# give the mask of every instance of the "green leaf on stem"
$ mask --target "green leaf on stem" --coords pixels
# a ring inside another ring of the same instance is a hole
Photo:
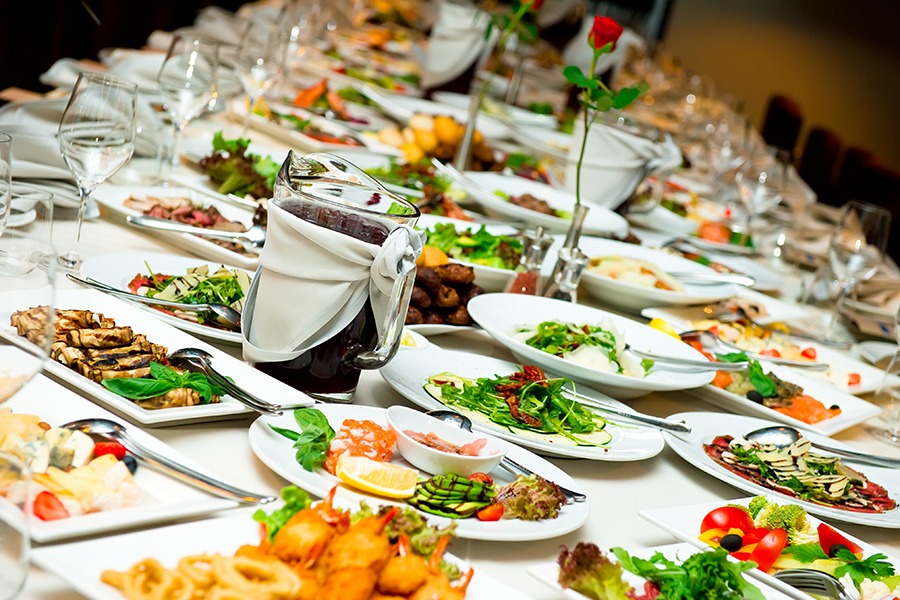
[[[640,95],[640,91],[636,88],[627,87],[620,90],[615,96],[613,100],[613,106],[618,109],[624,108],[630,104]]]

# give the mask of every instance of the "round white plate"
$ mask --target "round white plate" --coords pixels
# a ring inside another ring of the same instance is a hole
[[[446,334],[477,330],[477,327],[446,324],[408,324],[403,327],[424,336],[434,336]]]
[[[551,233],[564,233],[568,231],[571,221],[518,206],[495,194],[496,190],[511,196],[528,194],[545,201],[554,209],[571,213],[574,209],[576,200],[573,194],[542,183],[520,177],[491,172],[466,171],[465,175],[470,184],[463,181],[457,182],[491,215],[496,215],[523,222],[530,226],[542,226]],[[589,235],[611,235],[623,237],[628,233],[629,227],[628,222],[622,217],[608,208],[595,205],[591,205],[584,222],[583,233]]]
[[[858,344],[860,354],[865,360],[874,365],[879,361],[883,359],[891,356],[898,351],[898,347],[895,343],[876,341],[865,341]]]
[[[641,310],[653,306],[682,306],[712,302],[733,296],[737,287],[733,284],[700,285],[695,283],[684,283],[684,291],[672,291],[619,280],[596,273],[588,267],[583,274],[582,283],[589,293],[600,300],[629,312],[637,313]],[[582,238],[578,246],[591,258],[611,256],[620,256],[647,261],[665,272],[679,272],[716,275],[714,270],[690,260],[659,250],[612,240],[593,238]]]
[[[737,437],[759,428],[778,425],[771,421],[751,417],[708,412],[685,412],[669,417],[683,420],[692,427],[692,433],[675,435],[663,431],[667,444],[688,463],[724,482],[755,495],[781,496],[791,502],[802,506],[810,513],[831,520],[885,528],[900,528],[900,508],[883,513],[861,513],[827,507],[778,492],[748,480],[722,467],[706,454],[703,445],[711,442],[716,436],[727,435]],[[885,488],[891,498],[900,501],[900,470],[857,463],[845,459],[851,467],[860,471],[873,482]],[[854,449],[848,445],[814,432],[806,432],[806,437],[814,443],[820,443],[839,448]]]
[[[467,352],[446,350],[433,346],[418,356],[402,355],[396,357],[385,367],[380,372],[385,381],[403,396],[426,410],[444,409],[448,408],[428,393],[424,388],[427,378],[445,372],[449,372],[468,378],[490,377],[519,371],[518,365],[499,359]],[[660,452],[663,446],[660,434],[656,429],[630,423],[623,428],[610,422],[607,431],[613,435],[613,440],[606,447],[579,446],[564,437],[555,435],[545,435],[524,431],[512,431],[489,421],[485,416],[473,413],[467,413],[473,421],[473,428],[529,448],[542,454],[566,457],[611,461],[630,461],[651,458]],[[626,406],[601,393],[579,386],[578,392],[626,408]]]
[[[758,250],[754,247],[742,246],[735,244],[725,244],[711,241],[695,236],[691,236],[687,238],[689,242],[699,248],[707,250],[719,252],[727,254],[735,254],[748,256],[755,255]]]
[[[546,128],[555,128],[558,124],[556,117],[552,115],[539,114],[523,108],[500,102],[494,101],[494,103],[502,114],[498,114],[482,109],[481,113],[497,119],[504,120],[515,126],[532,126]],[[431,96],[436,102],[468,110],[470,105],[471,95],[442,91],[438,91]]]
[[[262,462],[280,476],[315,495],[323,497],[337,484],[341,496],[356,501],[365,500],[370,503],[395,504],[399,502],[358,491],[343,484],[340,479],[319,468],[314,472],[306,471],[294,458],[293,442],[272,430],[269,424],[296,431],[298,427],[291,412],[278,417],[261,415],[249,428],[250,447]],[[474,518],[453,520],[457,524],[456,535],[462,538],[498,541],[523,541],[554,538],[573,531],[584,524],[590,514],[590,501],[565,505],[556,519],[539,521],[505,520],[486,522]],[[326,416],[332,428],[337,432],[346,419],[370,420],[387,428],[386,408],[352,405],[320,404],[315,407]],[[582,491],[580,486],[562,470],[527,450],[511,445],[507,456],[546,478],[574,491]],[[499,485],[506,483],[515,478],[497,467],[491,474]],[[451,520],[424,513],[430,521],[443,525]],[[396,452],[391,463],[411,467]],[[409,356],[419,356],[418,352],[404,352],[395,357],[394,361]]]
[[[387,103],[384,108],[389,109],[395,107],[401,110],[430,115],[448,115],[460,123],[468,123],[468,108],[428,100],[411,96],[385,93],[383,95]],[[503,139],[508,137],[510,129],[503,121],[486,114],[479,114],[476,127],[487,139]]]
[[[87,260],[82,264],[81,275],[85,278],[91,278],[129,293],[128,284],[138,273],[148,275],[148,265],[155,274],[182,275],[190,268],[207,264],[211,274],[222,265],[197,258],[166,254],[140,253],[98,255]],[[144,304],[131,302],[135,305],[144,308],[160,319],[173,326],[204,338],[239,345],[243,342],[240,332],[228,331],[178,318]],[[253,274],[248,272],[252,279]]]
[[[37,217],[37,213],[35,209],[31,209],[26,211],[19,211],[15,210],[10,212],[7,218],[6,225],[11,228],[22,227],[34,222]]]
[[[553,157],[559,160],[566,161],[573,142],[573,135],[545,127],[523,126],[517,126],[511,129],[512,139],[533,150]]]
[[[703,355],[674,337],[625,317],[590,307],[548,298],[514,294],[487,294],[470,299],[468,309],[473,319],[497,341],[506,347],[522,362],[539,366],[547,370],[591,386],[617,399],[630,399],[655,391],[668,391],[695,388],[711,382],[715,371],[688,372],[666,371],[659,363],[644,379],[602,371],[577,364],[534,348],[514,338],[515,330],[524,325],[535,325],[545,321],[554,321],[583,324],[597,324],[608,319],[631,346],[638,350],[695,361],[707,361]]]

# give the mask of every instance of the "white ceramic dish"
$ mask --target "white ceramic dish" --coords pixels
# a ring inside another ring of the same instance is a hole
[[[130,293],[128,284],[137,274],[148,275],[148,265],[154,274],[175,275],[183,275],[191,268],[206,265],[212,275],[222,264],[192,258],[167,254],[139,253],[97,255],[86,260],[81,267],[81,277],[91,278]],[[230,331],[197,323],[183,319],[143,304],[133,303],[151,312],[158,318],[178,328],[204,338],[239,345],[243,342],[239,331]],[[247,273],[252,279],[254,273]]]
[[[543,562],[527,567],[530,574],[566,599],[573,600],[586,600],[588,597],[570,589],[564,589],[558,584],[559,566],[556,562]],[[648,559],[656,552],[661,552],[671,560],[683,561],[700,550],[693,545],[686,543],[681,543],[647,548],[634,549],[625,548],[633,556]],[[810,596],[803,594],[797,596],[797,590],[778,581],[771,577],[778,585],[769,585],[761,581],[753,582],[762,592],[767,600],[785,600],[789,598],[796,598],[800,600],[809,600]],[[637,592],[642,592],[644,579],[624,570],[623,576],[625,580],[635,588]],[[789,590],[793,590],[793,594],[785,593]],[[614,561],[615,557],[608,553]],[[608,552],[607,548],[601,549]]]
[[[278,417],[262,416],[254,422],[249,431],[250,448],[262,462],[280,476],[315,495],[322,497],[336,485],[340,486],[337,495],[355,502],[364,500],[370,503],[395,504],[403,501],[393,501],[358,491],[343,484],[341,480],[322,469],[311,472],[304,469],[294,458],[293,442],[270,429],[269,424],[293,430],[298,428],[291,413]],[[557,519],[540,521],[503,520],[492,522],[481,521],[475,518],[457,520],[456,535],[462,538],[498,541],[521,541],[553,538],[571,532],[583,525],[589,516],[590,502],[582,502],[563,506]],[[324,413],[336,433],[346,419],[369,419],[382,426],[387,426],[386,410],[382,408],[353,405],[334,405],[322,404],[315,407]],[[547,478],[575,491],[581,491],[579,485],[563,471],[545,460],[524,449],[511,445],[507,456]],[[492,475],[500,485],[515,479],[503,470],[495,469]],[[392,463],[410,467],[408,463],[395,453]],[[445,524],[449,520],[426,514],[429,520]],[[395,361],[413,353],[404,353],[396,356]]]
[[[883,513],[863,513],[837,509],[798,499],[761,486],[725,469],[706,454],[703,445],[711,442],[716,436],[725,435],[740,436],[759,428],[777,425],[771,421],[752,417],[709,412],[687,412],[673,415],[672,419],[683,420],[692,427],[692,433],[674,435],[663,431],[666,442],[680,457],[693,466],[722,481],[751,494],[768,494],[801,505],[810,513],[826,519],[883,528],[900,528],[900,508]],[[890,497],[900,500],[900,471],[842,459],[850,466],[860,471],[873,482],[884,487]],[[814,443],[818,442],[835,447],[853,449],[850,445],[813,432],[805,432],[805,436]]]
[[[461,181],[457,183],[479,203],[490,215],[504,217],[525,223],[530,226],[542,226],[551,233],[566,233],[571,225],[571,220],[541,213],[511,203],[494,193],[500,191],[510,196],[529,194],[547,202],[553,209],[567,212],[571,214],[575,206],[575,197],[570,193],[545,184],[520,177],[491,172],[466,171],[465,175],[469,183]],[[586,235],[612,235],[622,237],[628,234],[628,222],[622,217],[608,208],[591,205],[584,222],[583,231]]]
[[[638,512],[641,517],[671,534],[680,540],[696,548],[703,549],[710,548],[707,544],[699,539],[699,528],[704,516],[714,509],[727,505],[738,504],[746,506],[753,497],[749,497],[726,501],[702,503],[698,504],[642,510]],[[754,569],[747,574],[765,584],[780,590],[796,600],[809,600],[810,596],[801,591],[789,586],[772,576],[758,569]],[[855,537],[842,531],[840,533],[858,545],[863,549],[863,556],[868,557],[882,551]],[[811,514],[808,520],[815,529],[821,521]],[[900,560],[889,556],[886,559],[896,566],[900,566]],[[783,498],[768,495],[773,502],[785,503]]]
[[[237,385],[250,391],[262,399],[288,407],[312,405],[312,399],[300,392],[251,367],[246,363],[160,320],[156,316],[129,302],[116,299],[97,291],[86,289],[57,291],[56,304],[61,309],[83,309],[101,313],[115,320],[117,326],[131,326],[134,332],[146,334],[150,341],[167,347],[169,352],[182,348],[199,348],[213,355],[213,365],[220,373],[232,377]],[[75,388],[90,399],[133,422],[143,425],[164,426],[199,421],[207,421],[245,417],[253,411],[226,395],[220,403],[153,410],[144,409],[130,401],[109,391],[101,385],[55,361],[48,361],[44,369],[51,376]],[[28,293],[10,292],[0,295],[0,323],[9,324],[11,313],[32,307],[35,303]],[[0,329],[0,334],[15,336],[15,330],[4,324]]]
[[[695,283],[684,283],[684,289],[680,291],[671,291],[615,279],[597,273],[589,266],[584,271],[582,283],[589,293],[599,300],[628,312],[636,313],[645,308],[656,306],[681,306],[713,302],[730,297],[735,293],[738,286],[731,284],[699,285]],[[578,246],[592,259],[611,256],[621,256],[649,262],[665,272],[695,273],[701,275],[717,275],[714,270],[690,260],[655,249],[613,240],[590,238],[583,238]]]
[[[507,121],[514,126],[530,126],[548,128],[555,128],[558,124],[556,117],[552,115],[539,114],[523,108],[504,103],[492,101],[499,113],[482,109],[481,114],[501,120]],[[442,91],[437,91],[432,96],[436,102],[468,110],[471,100],[471,95]]]
[[[638,350],[696,361],[706,361],[702,354],[669,335],[627,318],[591,307],[548,298],[513,294],[486,294],[471,299],[468,306],[471,317],[498,342],[507,348],[522,362],[535,365],[593,387],[602,392],[620,400],[638,397],[654,391],[671,391],[699,387],[712,381],[715,372],[693,372],[664,370],[657,365],[646,377],[640,378],[606,372],[571,362],[529,346],[515,337],[515,331],[523,325],[536,325],[545,321],[553,321],[582,324],[598,324],[608,319],[630,345]]]
[[[761,363],[765,372],[771,372],[784,381],[801,386],[806,394],[822,402],[826,407],[839,406],[842,412],[836,416],[814,424],[809,424],[752,401],[743,396],[729,392],[712,384],[691,391],[691,393],[713,404],[734,412],[749,414],[783,422],[798,428],[814,431],[829,436],[867,420],[880,414],[881,410],[878,406],[848,393],[837,390],[832,386],[818,380],[804,376],[798,370],[768,363]]]
[[[383,93],[384,102],[380,107],[404,121],[408,113],[432,115],[448,115],[460,123],[466,123],[468,119],[468,108],[460,107],[406,95]],[[483,134],[485,138],[494,140],[508,138],[510,129],[503,121],[486,114],[479,114],[476,129]]]
[[[859,301],[852,298],[845,298],[843,302],[843,309],[848,310],[855,311],[865,315],[885,320],[892,325],[894,321],[897,311],[893,310],[888,306],[878,306]]]
[[[109,569],[123,571],[145,558],[153,557],[169,568],[174,567],[182,556],[219,553],[231,556],[242,544],[254,544],[259,542],[259,524],[251,518],[252,510],[240,510],[230,516],[180,524],[163,528],[132,532],[116,536],[43,547],[33,550],[33,560],[37,565],[67,581],[75,590],[92,600],[121,600],[122,596],[117,590],[101,582],[100,577],[103,571]],[[476,569],[466,594],[467,600],[492,600],[499,598],[522,600],[526,597],[486,574]],[[449,560],[465,566],[459,559],[446,555]]]
[[[33,209],[22,211],[12,210],[7,218],[6,225],[11,228],[23,227],[32,223],[37,217],[37,212]]]
[[[527,147],[536,151],[550,156],[557,160],[566,161],[572,144],[574,143],[572,134],[562,132],[544,127],[524,126],[517,126],[510,131],[514,140]]]
[[[31,519],[31,537],[35,542],[46,543],[88,535],[96,536],[103,533],[140,526],[145,526],[213,512],[237,506],[236,501],[216,497],[154,470],[140,462],[134,478],[142,493],[140,502],[137,506],[50,521]],[[4,406],[16,413],[36,415],[53,427],[80,419],[99,418],[120,421],[114,415],[48,378],[38,375]],[[139,443],[199,472],[206,471],[193,461],[139,428],[129,427],[128,432]],[[228,480],[212,473],[207,473],[223,481]]]
[[[747,256],[751,256],[757,254],[757,250],[755,246],[743,246],[735,244],[731,244],[715,242],[695,236],[689,236],[688,239],[690,243],[701,249],[728,254],[734,254]]]
[[[466,477],[476,472],[489,473],[496,468],[509,449],[509,445],[500,439],[466,431],[452,424],[437,419],[417,410],[401,405],[387,407],[386,416],[389,427],[395,433],[397,440],[397,449],[402,457],[413,466],[427,473],[438,475],[456,474]],[[484,445],[476,455],[466,455],[440,450],[420,442],[409,435],[408,431],[416,432],[423,435],[432,434],[453,445],[460,447],[483,439]]]
[[[424,387],[429,377],[447,372],[468,378],[493,377],[519,371],[519,365],[495,358],[465,352],[444,350],[434,346],[420,356],[398,356],[379,372],[385,381],[399,393],[425,410],[450,409],[462,412],[456,407],[448,407],[430,395]],[[500,438],[531,449],[542,454],[607,461],[624,461],[641,460],[653,457],[661,451],[663,446],[659,432],[652,428],[632,424],[622,427],[610,424],[606,430],[614,437],[607,446],[580,446],[560,435],[544,435],[522,430],[512,431],[505,427],[493,423],[485,416],[473,411],[465,413],[473,420],[473,429],[491,434]],[[613,403],[625,409],[626,406],[595,390],[579,386],[578,391],[590,397]]]
[[[776,322],[795,323],[815,316],[807,307],[798,304],[790,303],[756,291],[740,286],[736,286],[734,298],[749,300],[754,304],[764,307],[767,315],[754,318],[758,323],[767,324]],[[641,311],[641,315],[648,319],[660,317],[668,321],[677,329],[687,329],[691,321],[705,318],[702,307],[650,307]]]
[[[881,360],[893,355],[898,351],[898,347],[896,343],[873,341],[866,341],[859,343],[858,348],[861,356],[870,363],[874,364]]]
[[[141,215],[140,211],[126,207],[123,202],[132,196],[139,198],[154,197],[167,198],[178,197],[187,198],[196,203],[206,206],[213,205],[228,219],[242,223],[249,227],[252,222],[252,214],[249,210],[238,207],[224,200],[223,196],[183,187],[125,186],[105,185],[97,188],[93,194],[98,204],[121,220],[130,215],[137,216]],[[133,228],[146,234],[166,240],[200,257],[247,269],[255,269],[258,264],[258,255],[234,252],[206,238],[186,233],[175,233],[139,228]]]
[[[479,328],[472,326],[463,326],[447,324],[412,324],[410,325],[405,325],[405,328],[425,336],[435,336],[460,332],[477,330]]]

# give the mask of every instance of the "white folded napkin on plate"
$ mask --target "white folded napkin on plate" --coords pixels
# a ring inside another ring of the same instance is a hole
[[[441,0],[438,6],[437,17],[430,35],[422,71],[422,89],[428,89],[453,80],[459,76],[479,60],[487,45],[495,45],[498,35],[495,27],[490,38],[486,40],[484,33],[489,22],[488,15],[474,7],[455,3],[447,0]]]
[[[388,236],[383,245],[371,244],[296,217],[274,203],[269,202],[266,244],[259,258],[259,267],[247,296],[242,324],[244,358],[251,362],[278,362],[292,359],[329,339],[349,324],[363,308],[367,298],[371,298],[375,321],[381,334],[394,283],[416,268],[414,262],[403,258],[410,247],[417,257],[422,245],[422,236],[409,226],[398,225]]]

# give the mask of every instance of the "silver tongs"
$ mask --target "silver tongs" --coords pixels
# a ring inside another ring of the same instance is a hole
[[[170,220],[153,217],[129,215],[125,220],[132,226],[176,233],[186,233],[216,240],[225,241],[241,244],[248,253],[259,254],[265,242],[266,236],[266,229],[261,225],[253,225],[245,232],[233,232],[197,227]]]

